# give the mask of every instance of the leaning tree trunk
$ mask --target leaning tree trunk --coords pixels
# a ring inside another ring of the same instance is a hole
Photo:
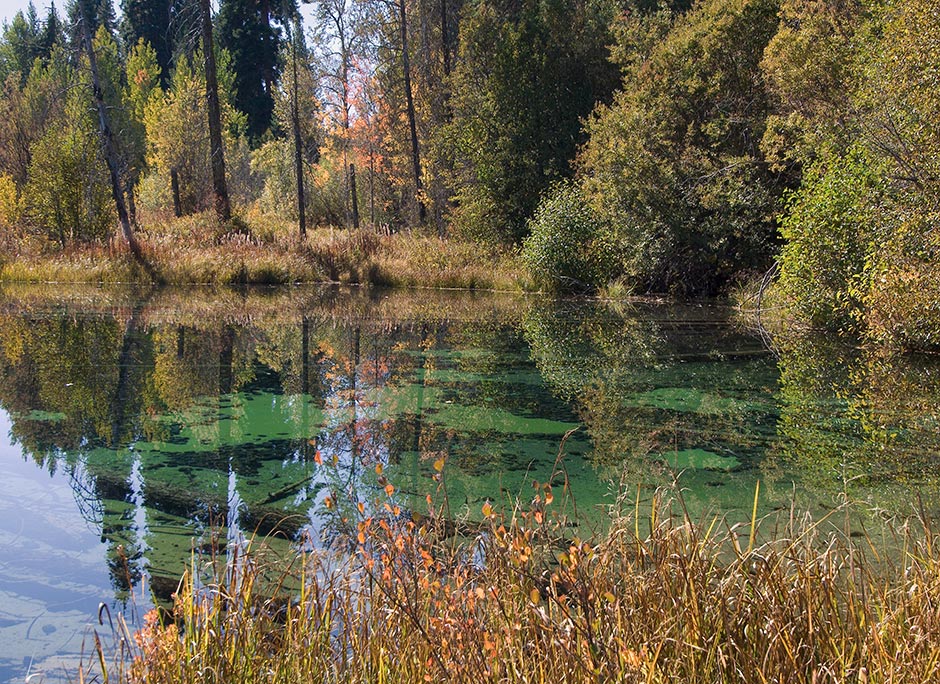
[[[398,0],[402,57],[402,62],[407,111],[411,139],[413,172],[415,179],[416,198],[418,203],[420,221],[424,222],[426,215],[426,208],[421,197],[422,193],[421,167],[416,122],[416,117],[413,97],[407,34],[407,17],[405,0]]]
[[[225,165],[222,138],[221,116],[213,42],[210,5],[209,0],[200,0],[202,40],[204,56],[206,91],[210,138],[210,150],[216,213],[220,221],[227,222],[231,217],[231,211],[225,176]]]
[[[123,192],[119,169],[121,165],[109,122],[106,103],[105,103],[91,35],[88,27],[90,14],[89,0],[80,0],[82,41],[87,53],[92,80],[93,95],[98,116],[99,132],[109,173],[111,190],[123,235],[134,257],[154,280],[159,279],[155,271],[143,255],[133,231]]]

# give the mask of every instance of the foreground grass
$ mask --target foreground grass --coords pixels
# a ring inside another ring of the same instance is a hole
[[[178,219],[151,217],[137,235],[144,255],[164,284],[267,284],[337,282],[397,286],[507,290],[518,291],[532,287],[513,253],[499,253],[474,244],[437,238],[420,232],[382,234],[366,229],[356,231],[321,229],[309,231],[306,239],[300,240],[294,226],[270,217],[252,216],[221,227],[209,213]],[[60,250],[25,241],[13,248],[9,246],[0,262],[0,282],[134,283],[151,280],[147,272],[134,260],[125,246],[116,238],[109,243],[76,245]]]
[[[340,519],[349,529],[350,553],[335,556],[313,552],[300,556],[286,572],[249,554],[232,560],[207,583],[198,564],[181,583],[172,617],[150,615],[133,648],[117,654],[114,661],[100,651],[110,678],[136,682],[724,682],[926,682],[940,679],[940,549],[935,531],[921,518],[898,524],[878,539],[843,528],[843,508],[816,522],[791,516],[781,522],[732,526],[719,519],[696,525],[684,514],[680,497],[667,507],[657,497],[642,520],[637,508],[616,514],[608,531],[590,540],[566,539],[563,518],[551,516],[552,491],[541,487],[530,509],[502,518],[485,506],[483,524],[463,527],[464,541],[456,543],[452,524],[437,516],[406,516],[388,500],[371,515],[363,508]]]

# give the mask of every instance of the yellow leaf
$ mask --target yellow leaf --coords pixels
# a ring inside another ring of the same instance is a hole
[[[482,512],[485,517],[489,517],[493,514],[493,510],[491,504],[487,501],[482,508]]]
[[[529,597],[532,603],[538,604],[540,600],[540,594],[537,588],[533,588],[530,593]]]
[[[443,457],[436,460],[433,465],[434,469],[438,472],[442,472],[444,466],[445,460]]]
[[[383,471],[383,467],[382,463],[378,463],[375,467],[375,472],[379,475],[381,475]]]

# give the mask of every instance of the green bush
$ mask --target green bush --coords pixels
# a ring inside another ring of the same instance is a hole
[[[873,237],[872,201],[876,183],[874,166],[863,150],[856,149],[844,157],[823,160],[810,167],[798,192],[793,195],[780,231],[787,240],[780,257],[781,270],[780,291],[801,319],[816,327],[839,327],[850,323],[860,308],[859,296],[862,292],[868,254]]]
[[[529,224],[530,234],[523,246],[523,261],[539,285],[557,292],[581,292],[592,291],[607,284],[617,271],[619,262],[614,241],[599,215],[586,203],[579,187],[571,183],[559,183],[543,198]]]

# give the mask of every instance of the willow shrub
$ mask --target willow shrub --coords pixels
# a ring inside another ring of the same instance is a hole
[[[616,245],[602,218],[585,200],[579,187],[571,183],[558,183],[546,194],[529,223],[530,235],[524,242],[522,256],[524,263],[539,286],[558,292],[579,292],[592,291],[604,286],[616,275],[618,268]]]

